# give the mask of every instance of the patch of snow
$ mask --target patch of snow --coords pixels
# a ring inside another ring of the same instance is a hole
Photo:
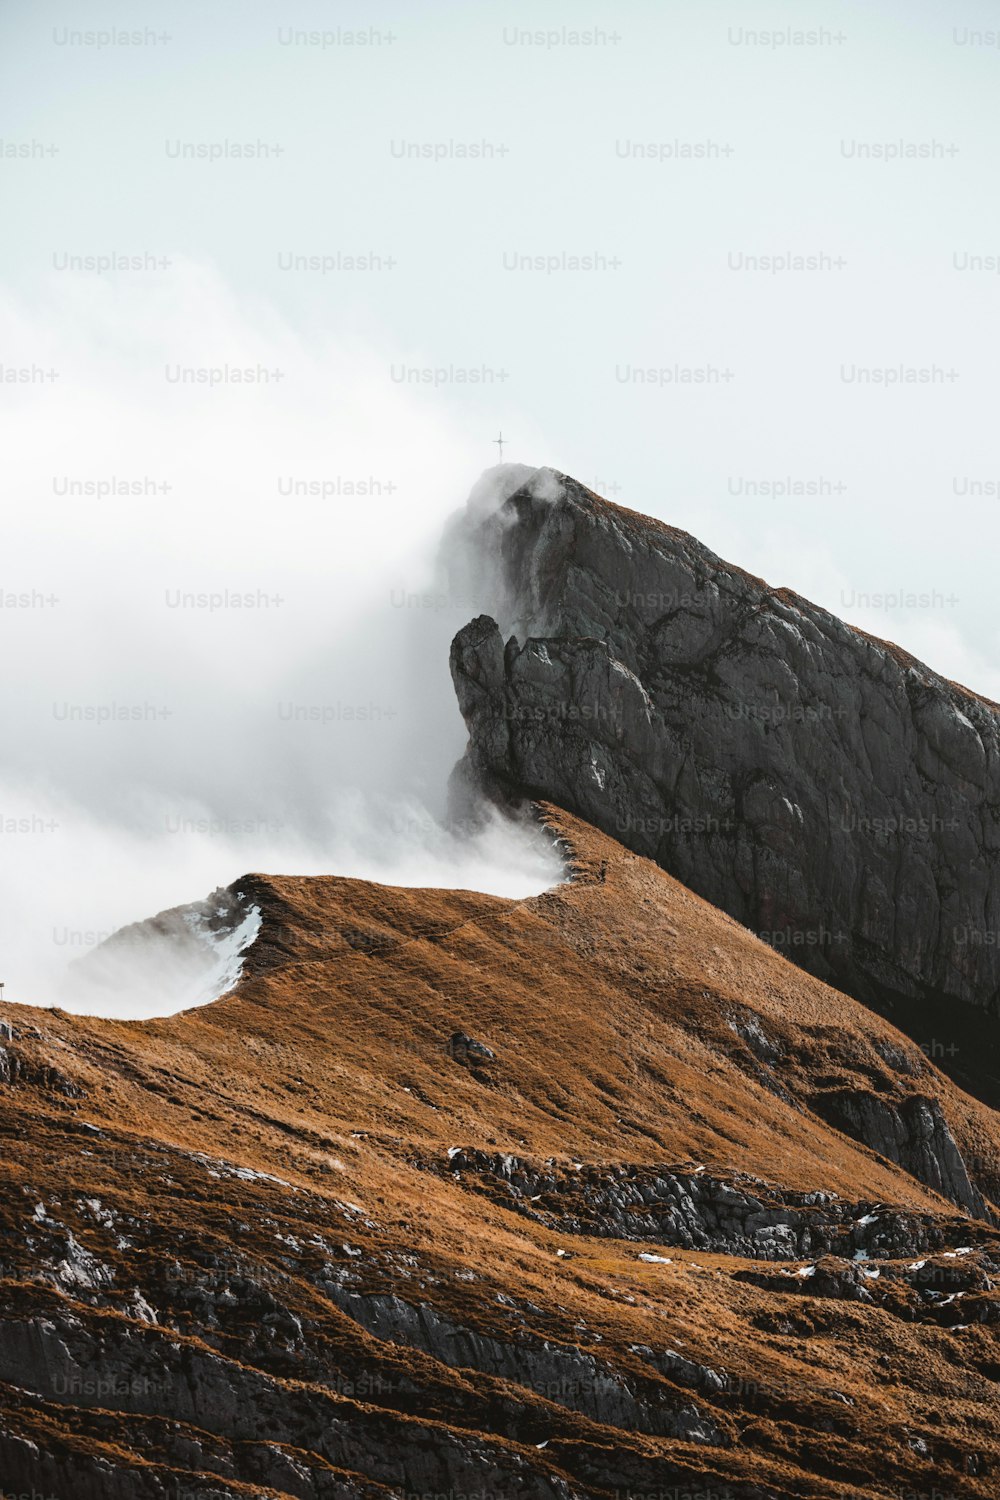
[[[210,898],[166,911],[118,929],[88,953],[73,960],[60,984],[59,1003],[72,1012],[128,1019],[148,1019],[206,1005],[233,991],[241,977],[245,955],[262,930],[261,910],[242,893],[230,890],[215,892]]]
[[[911,1271],[915,1271],[923,1268],[928,1263],[924,1258],[909,1265],[907,1269]]]
[[[233,1167],[231,1175],[243,1181],[267,1181],[287,1187],[292,1186],[284,1180],[271,1174],[259,1172],[246,1167]]]
[[[638,1260],[650,1263],[672,1264],[672,1259],[651,1253],[641,1252],[638,1257]]]
[[[185,914],[186,925],[209,947],[211,954],[209,966],[203,977],[196,997],[190,1003],[194,1006],[206,1004],[225,995],[235,988],[241,976],[245,954],[259,934],[262,920],[259,907],[251,905],[240,923],[229,930],[216,930],[209,927],[201,913],[194,912]]]
[[[855,1221],[856,1224],[860,1226],[866,1226],[877,1222],[877,1215],[872,1214],[868,1214]]]
[[[816,1272],[816,1264],[800,1268],[793,1274],[800,1279],[807,1279],[813,1277]]]
[[[204,1166],[209,1175],[218,1179],[226,1177],[249,1182],[255,1181],[268,1182],[298,1191],[292,1184],[272,1174],[258,1171],[220,1159],[212,1158],[200,1152],[190,1153],[191,1159]]]

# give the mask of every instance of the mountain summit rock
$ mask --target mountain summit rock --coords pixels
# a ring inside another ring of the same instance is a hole
[[[777,589],[724,561],[688,534],[609,502],[566,475],[540,470],[518,475],[515,489],[495,470],[496,505],[484,505],[482,487],[452,535],[456,574],[490,609],[460,630],[452,645],[450,669],[471,739],[456,784],[472,780],[495,794],[549,798],[649,858],[812,973],[882,1011],[933,1050],[941,1040],[942,1064],[995,1104],[1000,1098],[1000,1076],[992,1036],[1000,999],[1000,708],[786,589]],[[954,1018],[962,1043],[946,1043],[940,1018]]]

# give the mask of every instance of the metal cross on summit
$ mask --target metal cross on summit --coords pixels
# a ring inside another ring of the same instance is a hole
[[[503,463],[503,449],[505,441],[503,438],[501,431],[497,439],[492,441],[497,444],[499,451],[499,457],[498,462]]]

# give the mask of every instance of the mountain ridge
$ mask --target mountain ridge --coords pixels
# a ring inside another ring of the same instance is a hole
[[[740,577],[766,594],[786,603],[825,615],[874,646],[884,649],[902,666],[919,668],[949,687],[991,709],[1000,710],[999,703],[967,685],[945,676],[890,638],[877,636],[840,618],[835,613],[788,586],[771,584],[765,578],[723,558],[695,535],[660,518],[608,499],[595,490],[562,471],[543,466],[532,472],[549,477],[559,486],[571,486],[576,494],[584,494],[595,514],[603,514],[641,540],[643,531],[653,530],[672,540],[694,545],[702,556],[718,564],[719,570]],[[531,480],[518,488],[531,488]]]
[[[235,989],[216,1003],[159,1020],[123,1022],[2,1006],[0,1205],[0,1460],[8,1489],[42,1485],[61,1500],[161,1500],[178,1489],[216,1500],[251,1494],[314,1500],[481,1490],[565,1499],[654,1489],[750,1500],[833,1500],[846,1492],[887,1500],[934,1485],[986,1500],[1000,1467],[995,1395],[1000,1374],[1000,1125],[889,1023],[799,969],[649,862],[553,805],[540,810],[576,878],[526,900],[382,886],[338,877],[244,877],[232,888],[261,908],[261,927]],[[907,1115],[927,1101],[984,1199],[961,1208],[926,1179],[946,1136],[911,1131],[910,1170],[861,1137],[886,1114],[828,1120],[827,1102],[850,1095]],[[458,1030],[485,1052],[454,1045]]]

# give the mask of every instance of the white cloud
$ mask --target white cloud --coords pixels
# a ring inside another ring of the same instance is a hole
[[[470,844],[441,831],[445,781],[466,737],[447,672],[448,643],[473,609],[435,591],[433,560],[445,519],[465,498],[477,459],[445,407],[389,380],[391,352],[299,339],[266,308],[243,306],[209,268],[181,263],[154,293],[57,279],[37,304],[0,302],[0,343],[9,365],[61,373],[13,387],[3,438],[13,500],[1,587],[13,600],[2,611],[6,724],[0,772],[0,939],[8,999],[73,1003],[56,979],[62,964],[112,928],[204,894],[250,869],[365,876],[391,883],[469,886],[511,895],[541,889],[559,873],[548,847],[495,823]],[[282,371],[281,380],[184,384],[172,378],[177,371]],[[140,493],[81,493],[97,485]]]

